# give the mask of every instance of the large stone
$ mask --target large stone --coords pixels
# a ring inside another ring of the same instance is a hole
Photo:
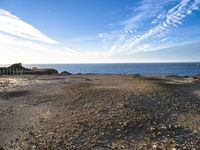
[[[17,64],[13,64],[7,68],[26,68],[22,66],[22,63],[15,63]]]
[[[199,79],[200,81],[200,73],[198,76],[197,74],[197,79]]]
[[[70,72],[64,71],[59,74],[61,75],[72,75]]]
[[[199,74],[195,77],[193,78],[196,79],[200,80],[200,74]]]
[[[58,71],[54,69],[49,68],[51,69],[36,69],[22,72],[24,73],[22,74],[33,75],[53,75],[58,74]]]

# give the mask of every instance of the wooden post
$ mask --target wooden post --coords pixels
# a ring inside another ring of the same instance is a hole
[[[16,68],[14,68],[14,75],[16,75]]]
[[[11,75],[11,68],[9,68],[9,75]]]

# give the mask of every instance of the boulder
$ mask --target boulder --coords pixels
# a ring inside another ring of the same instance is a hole
[[[134,77],[140,77],[142,75],[138,74],[133,74]]]
[[[197,74],[197,79],[199,79],[200,81],[200,73],[198,76]]]
[[[7,68],[26,68],[22,66],[22,63],[15,63],[17,64],[13,64]]]
[[[70,72],[64,71],[59,74],[61,75],[72,75]]]
[[[6,150],[1,146],[0,146],[0,150]]]
[[[24,71],[23,74],[30,75],[54,75],[58,74],[58,71],[54,69],[33,69],[35,70]]]
[[[195,77],[193,78],[196,79],[200,80],[200,74],[199,74]]]
[[[81,73],[77,73],[77,75],[84,75]]]
[[[20,68],[27,71],[31,69],[26,68],[21,64],[23,63],[14,63],[16,64],[12,64],[12,65],[8,67],[8,69],[11,68],[11,69],[14,68]]]

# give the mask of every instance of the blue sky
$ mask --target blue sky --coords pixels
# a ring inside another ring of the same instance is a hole
[[[1,56],[0,63],[2,64],[18,62],[29,63],[78,63],[133,62],[166,62],[189,61],[200,61],[200,0],[62,0],[58,1],[54,0],[43,1],[39,0],[0,0],[0,52]]]

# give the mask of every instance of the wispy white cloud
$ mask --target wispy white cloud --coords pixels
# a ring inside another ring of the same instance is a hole
[[[132,11],[132,17],[129,18],[124,20],[120,21],[120,25],[124,26],[123,27],[122,29],[117,30],[106,33],[100,33],[99,35],[102,39],[106,41],[108,40],[112,41],[116,41],[119,40],[119,41],[128,39],[136,34],[136,30],[148,24],[148,22],[156,17],[161,19],[160,12],[164,10],[164,6],[167,5],[172,4],[170,3],[177,0],[159,0],[155,1],[149,0],[142,0],[136,6],[132,8],[128,7],[128,9]]]
[[[77,52],[69,48],[68,48],[59,42],[49,37],[28,23],[7,11],[2,9],[0,9],[0,48],[1,46],[0,53],[1,56],[0,63],[9,63],[10,61],[15,62],[22,61],[28,63],[35,63],[56,62],[64,62],[66,59],[70,61],[77,56]]]
[[[1,34],[4,35],[3,33],[10,34],[8,35],[14,36],[18,38],[23,38],[24,40],[28,40],[41,42],[49,44],[55,44],[59,43],[57,41],[52,39],[45,35],[37,29],[32,26],[14,15],[9,12],[2,9],[0,9],[0,30]]]
[[[124,26],[121,30],[117,31],[113,31],[109,33],[102,33],[98,35],[104,40],[102,41],[109,43],[110,48],[112,53],[134,53],[140,51],[147,51],[155,49],[160,46],[158,44],[163,42],[167,40],[168,32],[172,29],[177,27],[182,23],[184,18],[192,13],[193,10],[199,9],[200,4],[200,0],[182,0],[177,3],[177,1],[169,0],[165,1],[165,0],[152,1],[148,0],[143,0],[138,8],[139,10],[143,10],[139,14],[127,20]],[[146,24],[150,24],[150,29],[143,33],[138,34],[135,26],[141,21]],[[164,9],[167,6],[172,6],[168,10]],[[152,26],[152,23],[157,25]],[[149,17],[152,21],[149,21]]]
[[[139,2],[138,6],[135,6],[137,7],[131,10],[133,10],[133,14],[134,16],[124,21],[122,21],[122,25],[125,25],[124,30],[127,31],[131,30],[136,29],[144,23],[143,21],[146,20],[151,19],[157,16],[164,7],[166,5],[175,0],[164,0],[166,1],[160,0],[155,1],[149,0],[143,0]]]
[[[97,62],[102,62],[106,60],[104,59],[110,60],[107,58],[111,55],[107,52],[87,51],[83,50],[80,51],[71,49],[59,42],[49,37],[28,23],[19,18],[7,11],[0,9],[0,54],[1,58],[0,60],[0,64],[7,63],[14,63],[20,61],[24,63],[69,63],[74,62],[78,63]],[[95,37],[87,36],[83,36],[85,37],[81,37],[73,39],[75,42],[88,41]]]
[[[147,51],[158,50],[165,47],[163,44],[171,38],[167,33],[170,29],[175,28],[181,24],[183,20],[187,15],[191,14],[193,10],[198,9],[200,4],[200,0],[183,0],[177,4],[177,0],[159,0],[155,1],[149,0],[142,0],[135,9],[133,7],[134,16],[126,20],[119,22],[123,27],[119,30],[106,33],[99,33],[99,37],[106,43],[108,43],[109,48],[103,51],[85,50],[83,48],[79,51],[68,48],[64,45],[46,35],[31,25],[7,11],[0,9],[0,55],[6,57],[1,57],[0,63],[4,63],[9,61],[15,62],[22,61],[26,63],[66,63],[75,62],[79,63],[84,62],[84,63],[91,62],[123,62],[123,59],[133,55],[125,55],[139,51]],[[95,37],[87,36],[72,39],[73,42],[85,42],[90,41]],[[150,29],[145,32],[137,32],[144,23],[149,25]],[[173,7],[167,11],[164,10],[165,5]],[[132,57],[126,60],[127,61],[132,60]],[[155,44],[159,46],[154,47]]]

